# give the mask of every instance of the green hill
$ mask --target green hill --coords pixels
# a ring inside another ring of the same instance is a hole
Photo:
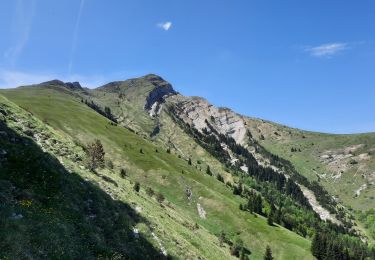
[[[230,240],[242,239],[246,248],[251,252],[251,258],[261,259],[268,243],[277,259],[307,259],[312,258],[309,248],[311,242],[280,226],[268,226],[265,217],[249,214],[239,210],[238,206],[243,200],[239,197],[233,195],[231,189],[219,181],[190,165],[186,161],[132,132],[120,126],[116,126],[81,102],[80,98],[65,88],[52,83],[47,85],[26,87],[1,92],[9,99],[20,107],[1,97],[1,107],[5,112],[6,128],[27,139],[34,146],[29,146],[30,154],[42,149],[58,164],[57,159],[61,161],[59,168],[53,164],[42,166],[36,164],[35,173],[30,178],[35,178],[36,186],[40,185],[38,174],[45,169],[62,169],[64,177],[75,183],[70,185],[68,181],[62,181],[58,187],[64,195],[66,203],[74,201],[78,205],[72,205],[83,217],[89,213],[77,207],[85,204],[91,197],[80,197],[78,191],[74,191],[75,185],[86,185],[106,198],[108,202],[97,201],[95,195],[91,199],[103,215],[96,214],[95,220],[104,221],[102,228],[95,223],[91,227],[95,244],[94,248],[82,249],[89,240],[72,228],[64,226],[64,216],[57,215],[54,223],[55,229],[50,229],[46,222],[49,217],[39,207],[50,207],[43,201],[38,201],[42,191],[18,184],[20,176],[12,169],[19,167],[22,169],[44,159],[30,157],[19,153],[20,159],[8,161],[7,171],[0,176],[2,180],[22,191],[27,190],[31,193],[31,205],[23,210],[21,200],[5,197],[7,207],[21,207],[23,218],[19,220],[12,219],[12,213],[9,209],[3,219],[7,220],[2,229],[9,243],[1,243],[3,256],[16,257],[26,257],[23,248],[30,249],[32,257],[51,257],[60,256],[73,257],[83,252],[88,258],[100,255],[112,256],[117,254],[126,255],[135,258],[139,255],[150,256],[156,252],[160,252],[160,243],[171,257],[194,258],[200,256],[211,259],[230,258],[228,245],[220,246],[217,236],[221,231],[225,232]],[[100,138],[106,152],[106,160],[112,162],[113,166],[99,170],[94,174],[84,168],[84,161],[83,145]],[[63,240],[64,232],[76,234],[75,246],[69,253],[63,243],[58,246],[62,249],[57,253],[47,242],[57,237]],[[130,206],[125,208],[134,213],[139,219],[134,216],[117,224],[120,212],[115,211],[123,204]],[[162,193],[166,199],[161,205],[145,193],[146,187]],[[24,232],[31,227],[40,227],[33,231],[39,239],[29,242]],[[140,230],[142,240],[135,238],[125,230],[131,230],[135,227]],[[199,216],[197,208],[198,202],[207,214],[205,220]],[[83,219],[69,219],[80,231]],[[134,192],[132,186],[137,180],[141,187],[140,193]],[[22,241],[14,244],[11,235],[22,237]],[[187,186],[191,189],[193,195],[190,201],[186,195]],[[57,197],[53,205],[64,208],[64,201],[60,203]],[[123,179],[119,174],[121,169],[125,169],[127,176]],[[46,190],[47,197],[55,195],[56,191]],[[5,148],[15,150],[22,149],[8,144]],[[95,234],[97,227],[107,236]],[[145,250],[139,250],[132,244],[140,244]],[[32,137],[26,137],[29,129],[33,129]],[[100,203],[114,204],[109,209]],[[112,230],[120,232],[122,228],[126,234],[118,234]],[[51,139],[59,139],[58,146]],[[9,225],[14,226],[15,231],[11,232]],[[75,150],[78,155],[79,160],[73,154]],[[86,184],[81,184],[80,179],[84,179]],[[20,250],[12,250],[16,245]],[[49,181],[45,185],[49,190]],[[123,247],[117,245],[123,241]],[[11,117],[17,118],[13,123]],[[153,237],[151,230],[158,238]]]
[[[358,259],[359,255],[370,257],[371,252],[361,240],[371,235],[371,223],[364,219],[361,211],[351,211],[349,206],[358,210],[371,208],[372,202],[371,171],[375,167],[373,158],[374,134],[340,136],[307,132],[239,115],[226,108],[215,108],[205,100],[197,97],[185,97],[177,93],[170,84],[158,76],[151,74],[140,78],[113,82],[96,89],[86,89],[75,83],[66,83],[56,80],[36,85],[0,91],[0,110],[5,134],[0,136],[5,152],[0,167],[6,169],[0,176],[5,191],[0,193],[5,208],[1,230],[6,239],[0,243],[0,252],[10,258],[35,257],[75,258],[84,256],[88,258],[154,258],[163,257],[197,259],[227,259],[235,256],[262,259],[267,246],[270,246],[275,259],[313,259],[310,249],[312,240],[320,234],[330,237],[322,246],[329,255],[334,247],[338,254],[332,259],[342,259],[344,253],[351,259]],[[94,140],[100,140],[105,150],[105,166],[91,171],[88,167],[87,148]],[[335,172],[328,159],[341,154],[341,150],[359,144],[343,162],[349,165],[339,178],[333,178]],[[350,189],[368,183],[358,196],[354,197]],[[9,138],[10,133],[25,141],[13,145]],[[352,181],[358,170],[371,173]],[[133,190],[136,183],[140,184],[140,192]],[[13,243],[15,235],[20,238],[20,243]],[[18,193],[28,194],[26,198],[18,197]],[[322,220],[323,213],[328,214],[326,222]],[[258,199],[261,203],[260,209],[255,206]],[[27,238],[31,231],[35,240]],[[49,216],[49,207],[55,215]],[[53,246],[45,241],[54,240]],[[31,171],[30,177],[23,176]]]

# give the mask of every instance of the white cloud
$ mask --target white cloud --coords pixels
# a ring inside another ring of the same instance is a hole
[[[14,14],[12,28],[15,39],[14,45],[9,48],[4,52],[4,56],[5,60],[9,62],[12,67],[15,65],[19,57],[22,53],[29,40],[32,24],[35,13],[35,1],[33,0],[32,1],[18,0],[16,3],[15,16]]]
[[[168,21],[166,22],[158,23],[157,26],[162,29],[166,31],[168,31],[172,26],[172,22]]]
[[[317,46],[313,47],[309,47],[304,50],[311,54],[311,56],[318,57],[331,57],[348,48],[348,44],[346,43],[326,43],[328,44],[324,44]]]

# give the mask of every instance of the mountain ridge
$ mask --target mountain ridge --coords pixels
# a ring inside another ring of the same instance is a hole
[[[115,168],[118,169],[123,163],[131,165],[131,170],[142,176],[151,170],[155,175],[163,164],[169,165],[169,159],[159,159],[161,149],[190,165],[197,173],[206,171],[208,176],[215,176],[219,183],[223,183],[235,193],[237,187],[254,190],[262,195],[264,202],[263,214],[271,214],[270,210],[274,207],[281,212],[281,205],[276,204],[277,196],[289,200],[285,214],[299,214],[304,207],[308,210],[305,217],[316,224],[304,227],[292,225],[285,219],[279,220],[281,225],[304,237],[311,239],[314,233],[314,225],[322,225],[328,228],[331,221],[339,224],[337,230],[344,228],[343,232],[366,239],[371,242],[371,229],[365,228],[363,223],[356,219],[360,211],[373,203],[367,196],[375,191],[370,184],[359,191],[359,195],[354,199],[346,194],[352,187],[356,189],[366,183],[371,183],[372,174],[367,169],[373,169],[373,156],[371,152],[374,144],[372,135],[341,137],[334,135],[304,131],[240,115],[227,108],[217,108],[203,98],[183,96],[174,90],[171,84],[153,74],[142,77],[109,83],[95,89],[79,88],[61,81],[2,91],[0,93],[23,108],[60,131],[69,135],[78,143],[85,143],[95,136],[102,139]],[[126,151],[129,144],[118,146],[122,137],[104,129],[109,129],[117,133],[122,126],[134,133],[136,140],[152,144],[157,153],[151,157],[159,161],[155,168],[148,168],[149,163],[143,158],[142,153],[150,154],[150,149],[142,149],[133,155],[135,143],[131,144],[131,151]],[[212,232],[209,222],[213,212],[223,214],[212,207],[212,203],[218,204],[217,198],[209,200],[203,192],[200,196],[198,210],[208,212],[207,224],[202,219],[198,222]],[[110,126],[97,125],[93,128],[85,122],[89,119],[86,114],[93,107],[100,110],[99,114],[111,120]],[[331,151],[328,155],[344,165],[346,170],[338,178],[329,161],[324,161],[327,151]],[[177,177],[166,172],[164,177],[149,180],[134,176],[132,180],[140,180],[157,186]],[[356,150],[352,150],[341,163],[341,150],[358,142],[365,144]],[[356,178],[356,182],[347,187],[343,185],[355,170],[362,172],[363,179]],[[166,194],[167,199],[175,206],[180,207],[183,203]],[[331,186],[337,186],[336,182],[340,182],[344,190],[340,193],[331,190]],[[52,110],[53,106],[72,112],[70,114],[81,118],[71,118],[61,110]],[[253,250],[254,245],[246,234],[240,235]],[[320,215],[319,219],[331,219],[321,222],[313,213],[310,206]],[[316,206],[324,206],[326,211],[322,216]],[[241,199],[248,199],[250,195],[244,192],[240,192]],[[193,185],[179,180],[186,190]],[[255,255],[259,258],[259,248],[255,248]],[[57,91],[56,84],[63,88],[62,92]],[[354,211],[347,207],[358,204]],[[271,189],[275,195],[268,194],[267,189]],[[281,249],[275,249],[277,253],[284,254]],[[355,164],[345,160],[357,160]],[[163,186],[163,189],[168,190],[170,186]],[[290,207],[294,202],[297,209]],[[124,149],[124,156],[118,153]],[[182,178],[186,170],[180,172]],[[102,129],[99,135],[96,128]],[[368,157],[362,155],[368,151]],[[306,204],[306,197],[311,205]],[[210,185],[216,182],[213,178]],[[244,207],[241,202],[240,209]],[[289,189],[290,194],[285,193]]]

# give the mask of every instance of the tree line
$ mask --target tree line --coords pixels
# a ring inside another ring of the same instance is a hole
[[[118,123],[116,118],[115,117],[112,113],[110,107],[105,106],[104,110],[99,106],[92,101],[92,100],[90,101],[81,99],[81,102],[85,104],[89,107],[110,120],[115,123]]]

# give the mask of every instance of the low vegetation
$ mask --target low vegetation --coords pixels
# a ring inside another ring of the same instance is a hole
[[[353,216],[336,202],[319,181],[300,173],[299,165],[280,155],[279,150],[268,148],[275,138],[284,138],[286,132],[281,129],[273,129],[268,132],[248,133],[248,142],[269,164],[262,164],[246,147],[235,142],[233,138],[219,133],[206,121],[208,128],[199,131],[179,118],[171,106],[165,106],[160,116],[150,116],[144,108],[148,93],[158,84],[165,84],[156,76],[151,75],[139,79],[112,83],[95,91],[81,92],[68,91],[57,85],[45,85],[1,91],[10,101],[0,95],[1,131],[0,166],[8,170],[0,173],[0,205],[1,213],[0,232],[5,239],[0,242],[0,252],[6,252],[0,257],[21,258],[25,256],[56,258],[79,258],[86,251],[88,258],[150,258],[177,257],[193,259],[200,257],[214,259],[314,259],[372,259],[375,251],[364,242],[354,228]],[[319,203],[328,209],[340,222],[322,221],[301,190],[301,185],[314,193]],[[356,214],[371,235],[374,211]],[[288,153],[301,158],[309,149],[294,142],[288,149]],[[306,133],[301,138],[311,146],[319,145]],[[34,234],[33,239],[26,240],[25,231]],[[9,136],[13,136],[23,142],[14,144]],[[42,242],[54,240],[50,247]],[[24,153],[15,153],[24,148]],[[358,164],[349,162],[354,168]],[[11,242],[21,239],[19,244]]]

